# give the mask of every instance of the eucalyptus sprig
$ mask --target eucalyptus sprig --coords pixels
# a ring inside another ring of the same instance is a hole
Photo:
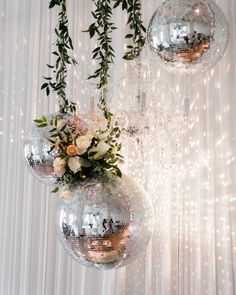
[[[56,57],[56,61],[54,65],[47,64],[49,69],[53,69],[53,76],[45,77],[43,78],[47,81],[41,86],[41,89],[45,89],[48,96],[51,91],[56,92],[60,100],[60,112],[63,113],[71,112],[75,111],[75,103],[68,100],[66,92],[66,88],[67,84],[66,80],[67,76],[67,67],[71,64],[76,65],[77,63],[75,59],[69,55],[68,51],[73,50],[73,45],[72,40],[69,34],[68,25],[68,18],[67,13],[66,0],[51,0],[49,4],[50,10],[56,6],[60,6],[60,11],[58,15],[59,20],[57,25],[55,31],[57,38],[55,44],[56,50],[51,53]]]
[[[122,10],[126,10],[128,14],[128,19],[127,23],[129,26],[131,33],[128,34],[124,37],[131,40],[133,44],[129,44],[127,47],[128,51],[124,54],[123,58],[127,60],[132,60],[138,57],[139,57],[140,54],[145,44],[146,39],[144,35],[146,34],[146,29],[144,25],[143,24],[140,0],[112,0],[115,2],[113,8],[116,8],[121,5],[122,6]]]

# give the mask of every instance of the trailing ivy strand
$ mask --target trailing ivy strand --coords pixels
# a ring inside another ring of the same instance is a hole
[[[139,56],[145,44],[146,39],[145,37],[146,33],[146,29],[143,23],[142,17],[141,6],[140,0],[92,0],[96,7],[92,14],[95,20],[85,32],[89,32],[90,38],[97,36],[100,45],[93,50],[93,59],[101,61],[99,62],[100,67],[93,73],[95,74],[89,76],[89,79],[96,79],[100,77],[100,81],[97,88],[101,88],[106,85],[109,77],[109,67],[112,62],[113,64],[113,59],[115,56],[114,50],[112,47],[112,43],[111,34],[116,28],[114,24],[111,19],[112,19],[113,10],[120,6],[122,7],[122,10],[126,11],[128,15],[127,23],[130,29],[130,33],[125,36],[126,39],[130,39],[131,43],[127,47],[128,51],[124,54],[123,58],[127,60],[133,60]]]
[[[132,60],[138,57],[139,57],[140,54],[145,44],[146,39],[145,37],[146,33],[146,29],[143,24],[141,6],[140,0],[112,0],[115,2],[113,8],[115,8],[121,5],[123,10],[127,11],[128,15],[128,19],[127,23],[130,29],[131,33],[128,34],[124,37],[131,40],[133,44],[129,44],[127,47],[128,50],[123,57],[124,59],[128,60]]]
[[[75,104],[67,99],[66,91],[67,81],[66,83],[67,75],[67,67],[71,64],[76,65],[77,63],[75,59],[69,55],[68,51],[73,50],[73,45],[72,40],[69,34],[68,25],[68,20],[66,4],[66,0],[51,0],[49,4],[50,10],[56,6],[60,6],[60,11],[58,15],[58,24],[55,29],[55,33],[57,37],[55,44],[56,50],[51,53],[57,58],[54,65],[47,64],[48,68],[53,71],[53,76],[45,77],[43,78],[47,81],[41,86],[41,89],[45,89],[48,96],[51,91],[56,93],[60,100],[60,112],[63,113],[71,112],[75,111]]]
[[[99,66],[92,75],[89,76],[89,79],[99,79],[98,86],[98,90],[108,84],[108,78],[110,77],[109,72],[109,68],[111,63],[113,63],[113,58],[115,57],[114,53],[114,49],[112,47],[112,41],[111,34],[116,28],[112,20],[112,8],[110,0],[92,0],[95,6],[95,10],[92,12],[95,22],[91,24],[87,31],[84,32],[89,32],[90,38],[97,36],[97,38],[99,45],[93,50],[93,54],[92,58],[99,61]]]
[[[106,87],[110,76],[109,72],[110,66],[113,62],[113,58],[115,57],[114,50],[112,46],[112,39],[111,35],[116,28],[112,20],[113,12],[111,2],[110,0],[93,0],[96,9],[92,12],[95,22],[91,24],[87,31],[84,32],[89,32],[90,38],[97,37],[98,42],[98,46],[93,50],[93,54],[92,58],[97,61],[98,61],[99,65],[94,74],[90,75],[88,79],[98,79],[97,87],[100,91],[99,106],[107,120],[108,126],[107,124],[108,129],[110,128],[112,119],[112,113],[108,111],[107,102],[107,91]]]

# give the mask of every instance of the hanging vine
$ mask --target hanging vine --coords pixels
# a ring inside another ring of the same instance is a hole
[[[50,119],[43,115],[41,119],[34,120],[38,128],[48,128],[50,148],[49,153],[55,150],[57,154],[53,160],[53,171],[56,182],[59,185],[52,191],[55,192],[61,187],[65,186],[69,187],[74,184],[92,177],[97,177],[106,178],[107,172],[122,178],[122,174],[119,165],[124,160],[120,152],[122,146],[119,140],[121,133],[119,126],[113,119],[113,115],[109,110],[107,103],[107,87],[110,76],[110,67],[114,60],[115,54],[112,44],[112,34],[116,29],[113,19],[113,12],[116,7],[122,4],[122,9],[127,11],[128,15],[128,23],[131,33],[124,37],[132,40],[133,44],[128,46],[128,51],[124,54],[124,59],[130,60],[139,56],[146,40],[143,36],[145,30],[141,18],[141,6],[138,0],[92,0],[95,6],[95,10],[92,13],[94,21],[89,27],[87,31],[92,39],[96,36],[98,45],[93,51],[92,59],[98,63],[98,66],[94,73],[90,75],[89,79],[97,79],[97,87],[100,91],[99,106],[106,120],[105,125],[97,126],[95,130],[89,128],[87,124],[80,115],[76,114],[75,104],[68,99],[66,91],[67,85],[67,71],[68,65],[76,65],[76,60],[69,54],[73,47],[72,40],[69,34],[66,4],[66,0],[50,0],[49,5],[50,10],[58,5],[60,9],[58,16],[58,23],[55,29],[56,38],[55,45],[56,49],[52,53],[55,58],[55,64],[49,64],[47,65],[52,75],[43,78],[46,80],[40,88],[45,89],[48,96],[52,91],[56,93],[59,99],[60,115],[57,115]],[[62,115],[72,112],[74,116],[65,117]]]
[[[55,33],[57,37],[55,44],[56,50],[51,53],[57,58],[54,65],[47,64],[48,68],[53,71],[53,76],[45,77],[43,78],[47,81],[41,86],[41,89],[45,89],[48,97],[51,91],[56,93],[60,101],[60,112],[63,113],[71,112],[75,111],[75,103],[71,102],[67,97],[66,91],[67,83],[66,81],[67,77],[67,67],[71,64],[76,65],[77,63],[75,59],[69,55],[68,51],[73,50],[73,45],[72,40],[69,34],[68,25],[68,20],[66,4],[66,0],[51,0],[49,4],[50,10],[56,6],[60,6],[60,11],[58,15],[58,24],[55,29]]]
[[[127,47],[128,51],[124,54],[123,58],[127,60],[133,60],[139,56],[145,44],[146,39],[144,36],[146,32],[146,29],[143,24],[142,17],[141,9],[141,5],[139,0],[91,0],[94,2],[96,9],[92,12],[95,22],[91,24],[85,32],[89,32],[90,38],[92,38],[96,35],[100,45],[93,50],[93,59],[101,61],[99,62],[100,67],[93,74],[89,76],[89,79],[94,79],[100,77],[100,82],[97,87],[100,88],[107,84],[109,76],[109,67],[112,62],[115,55],[114,49],[112,47],[112,38],[110,37],[112,33],[116,28],[112,20],[113,10],[121,5],[122,9],[126,11],[128,15],[127,23],[129,27],[131,32],[125,36],[126,39],[130,39],[133,44],[129,44]],[[115,2],[113,6],[112,6],[111,2]]]
[[[146,39],[144,36],[146,33],[146,29],[143,24],[142,17],[141,5],[140,0],[113,0],[115,3],[113,7],[114,8],[118,8],[121,4],[122,10],[126,11],[128,15],[128,18],[127,23],[130,29],[131,33],[127,34],[125,37],[126,39],[130,39],[133,44],[129,44],[127,47],[128,51],[124,54],[123,58],[127,60],[132,60],[138,57],[139,57],[140,54],[145,44]]]
[[[97,89],[101,89],[100,95],[99,106],[108,122],[108,129],[110,128],[112,119],[112,113],[108,111],[106,99],[106,85],[108,84],[108,80],[110,76],[109,72],[110,66],[113,62],[113,58],[115,57],[114,50],[112,47],[112,39],[111,34],[116,28],[112,20],[113,13],[112,11],[111,0],[93,0],[95,6],[95,10],[92,14],[95,20],[90,26],[86,32],[89,32],[90,38],[96,36],[99,44],[93,51],[93,55],[92,58],[97,61],[98,61],[99,65],[93,74],[89,76],[89,79],[98,79]]]
[[[93,35],[98,34],[99,46],[94,52],[94,58],[99,59],[99,66],[92,78],[99,78],[98,88],[101,89],[100,98],[100,107],[104,114],[107,124],[102,125],[105,119],[101,118],[101,126],[96,126],[95,130],[87,124],[81,115],[76,114],[75,104],[68,100],[66,93],[66,88],[67,68],[68,64],[76,64],[75,59],[70,56],[68,51],[73,49],[72,39],[69,35],[68,28],[68,20],[66,10],[66,0],[51,0],[49,6],[50,9],[56,6],[60,6],[61,10],[58,15],[59,22],[55,30],[57,37],[55,45],[57,50],[52,53],[57,57],[55,65],[48,65],[49,69],[53,69],[54,77],[44,77],[46,81],[41,88],[46,90],[47,96],[52,91],[56,92],[60,100],[60,110],[61,114],[55,116],[51,119],[44,116],[40,119],[33,120],[38,128],[43,128],[47,127],[49,135],[47,139],[50,144],[50,148],[49,153],[55,150],[57,154],[53,161],[53,171],[56,182],[58,186],[52,192],[58,191],[59,187],[70,187],[78,182],[94,177],[106,178],[107,172],[120,177],[123,176],[118,166],[122,162],[123,158],[119,153],[121,145],[118,139],[121,132],[117,124],[112,124],[112,114],[108,110],[106,100],[106,87],[109,77],[109,66],[113,61],[114,51],[111,45],[112,39],[110,35],[115,28],[111,20],[112,14],[112,9],[108,1],[94,0],[97,6],[97,10],[94,14],[96,21],[93,25],[94,31]],[[73,112],[73,116],[65,116],[69,111]]]
[[[92,75],[89,76],[88,79],[98,79],[97,89],[101,89],[100,102],[99,106],[108,122],[108,127],[110,127],[112,118],[112,114],[108,111],[106,99],[106,86],[110,77],[109,71],[110,65],[114,62],[115,52],[112,46],[112,33],[116,28],[114,23],[112,20],[113,10],[122,4],[122,10],[126,10],[128,14],[128,19],[127,23],[132,33],[126,35],[125,38],[132,40],[133,44],[127,45],[128,51],[124,54],[123,58],[127,60],[133,60],[139,56],[145,44],[145,38],[143,35],[146,31],[141,18],[141,5],[139,0],[92,0],[95,6],[95,9],[92,14],[95,20],[85,32],[88,32],[91,38],[97,37],[98,45],[93,51],[92,59],[96,60],[99,64],[99,66]],[[113,6],[111,2],[115,2]]]

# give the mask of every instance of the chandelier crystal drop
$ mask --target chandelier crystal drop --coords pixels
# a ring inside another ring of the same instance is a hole
[[[229,31],[227,21],[223,12],[212,0],[166,0],[155,12],[149,24],[148,31],[148,41],[150,49],[156,53],[159,59],[166,69],[174,73],[183,75],[194,74],[200,71],[204,71],[218,62],[221,58],[226,50],[229,38]]]

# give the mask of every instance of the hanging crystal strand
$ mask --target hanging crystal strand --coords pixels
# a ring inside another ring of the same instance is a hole
[[[191,109],[191,100],[193,104],[194,97],[193,99],[192,94],[193,93],[195,93],[192,90],[195,86],[195,82],[193,81],[192,80],[190,76],[186,76],[184,80],[183,79],[184,87],[184,107],[183,105],[184,116],[186,124],[186,133],[189,131],[191,122],[192,122]],[[190,90],[191,89],[191,92],[190,94]],[[191,84],[191,87],[190,86]]]
[[[165,157],[165,153],[166,147],[163,145],[162,144],[160,155],[160,162],[162,167],[167,170],[173,168],[174,164],[175,165],[177,158],[180,145],[179,141],[175,141],[177,142],[174,142],[174,151],[172,152],[172,156],[170,162],[169,160],[169,164],[168,161]],[[172,144],[172,141],[171,142]]]
[[[141,82],[141,55],[139,55],[138,59],[137,57],[138,74],[138,89],[137,91],[138,93],[136,97],[136,101],[138,105],[138,110],[140,115],[143,115],[146,107],[146,93],[142,91]]]
[[[95,111],[95,97],[93,93],[90,98],[90,105],[89,112],[94,113]]]

